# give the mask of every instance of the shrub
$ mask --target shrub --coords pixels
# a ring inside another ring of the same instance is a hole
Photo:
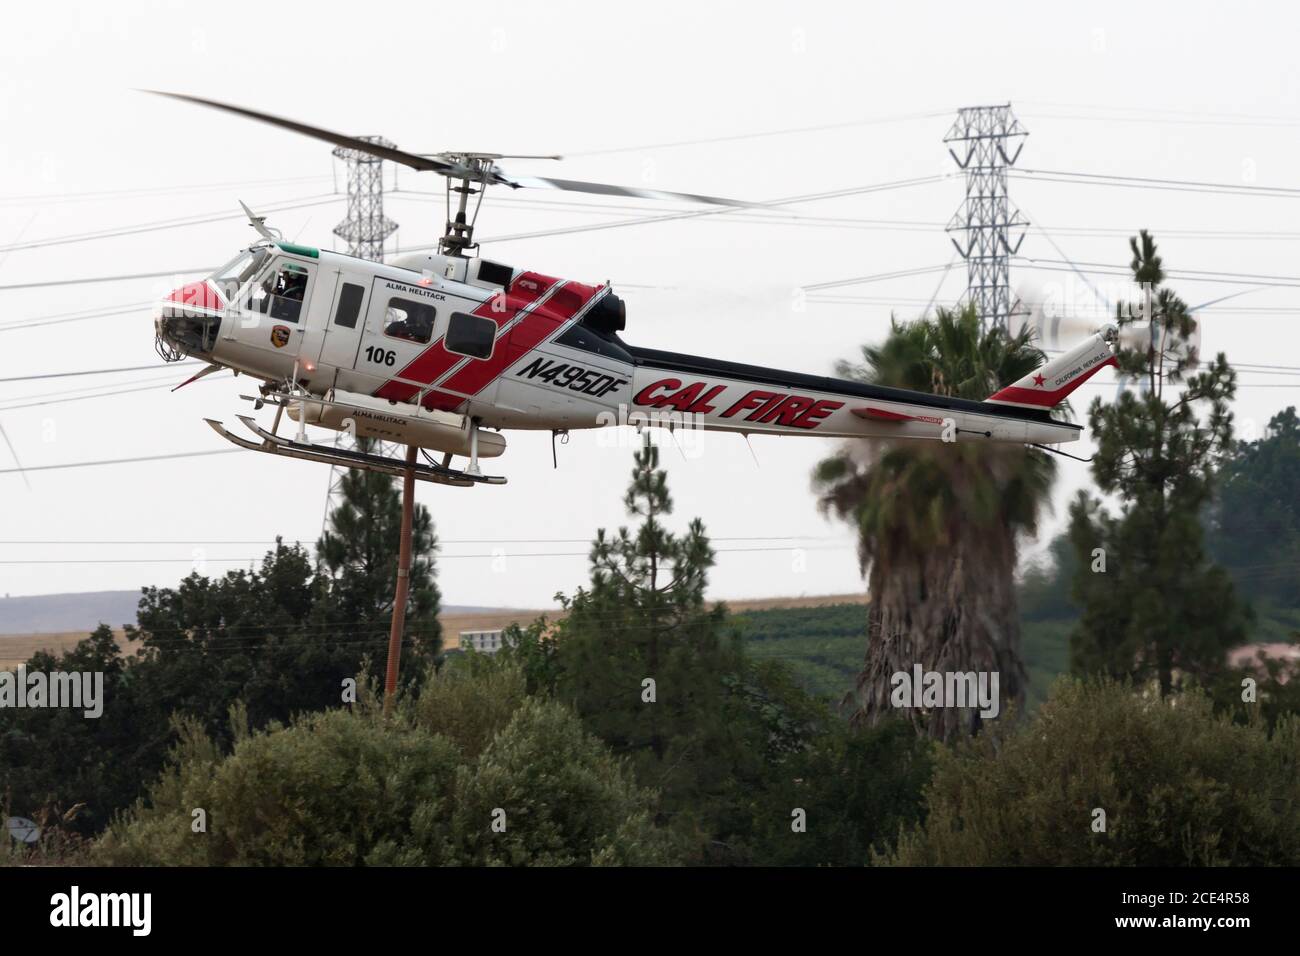
[[[116,821],[94,850],[95,861],[112,865],[367,865],[661,863],[669,860],[667,839],[650,825],[653,794],[636,786],[628,769],[582,728],[575,714],[559,703],[526,698],[519,668],[484,661],[447,676],[429,677],[420,700],[405,702],[391,719],[383,717],[365,680],[357,707],[301,715],[250,735],[243,711],[233,708],[234,748],[225,755],[196,720],[180,719],[172,764],[144,800]],[[496,808],[505,810],[506,831],[493,830]],[[205,810],[206,830],[194,832],[195,809]]]
[[[338,710],[299,717],[289,726],[272,725],[267,731],[238,738],[230,755],[223,757],[194,721],[179,721],[180,742],[173,764],[153,790],[148,809],[139,804],[131,816],[113,826],[99,847],[105,863],[117,864],[248,865],[358,865],[377,847],[403,841],[416,807],[432,807],[434,817],[442,817],[460,758],[452,742],[402,722],[387,723],[372,714]],[[192,831],[194,809],[206,811],[206,833]]]
[[[863,866],[869,864],[871,848],[890,849],[903,824],[913,824],[922,818],[924,788],[930,779],[936,745],[927,738],[919,737],[907,722],[893,719],[873,728],[854,729],[840,723],[830,724],[805,750],[782,764],[782,779],[761,802],[761,817],[756,820],[755,862],[764,865],[799,866]],[[792,830],[794,809],[805,810],[805,831]]]
[[[1270,735],[1260,718],[1244,726],[1214,714],[1209,698],[1198,692],[1160,698],[1113,682],[1087,683],[1061,678],[1035,720],[1001,732],[995,731],[940,755],[926,797],[927,821],[901,836],[897,852],[877,861],[905,865],[1295,865],[1300,859],[1300,721],[1283,717]],[[1094,832],[1094,808],[1105,810],[1105,832]]]
[[[509,725],[491,741],[475,763],[461,768],[456,778],[454,828],[459,838],[460,863],[483,865],[570,865],[575,864],[638,865],[670,863],[668,836],[651,825],[651,793],[638,787],[624,761],[615,758],[600,741],[583,730],[581,722],[571,710],[557,702],[530,698],[519,707]],[[505,832],[495,832],[491,825],[498,811],[504,811]]]

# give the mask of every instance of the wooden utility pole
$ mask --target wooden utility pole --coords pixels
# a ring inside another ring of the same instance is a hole
[[[403,477],[402,508],[399,554],[386,669],[383,711],[386,716],[392,713],[398,678],[402,639],[409,584],[412,549],[412,534],[415,474],[414,469],[417,460],[418,448],[414,445],[408,445],[405,468]]]

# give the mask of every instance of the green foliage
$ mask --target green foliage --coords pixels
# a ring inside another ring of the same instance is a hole
[[[1068,534],[1062,533],[1052,538],[1044,555],[1025,569],[1021,579],[1018,601],[1023,621],[1071,621],[1078,617],[1079,609],[1071,599],[1071,583],[1077,574],[1078,560]]]
[[[526,626],[512,624],[503,630],[503,646],[497,653],[502,659],[515,662],[524,674],[528,693],[554,694],[559,680],[560,668],[558,649],[553,629],[545,617],[540,617]]]
[[[226,717],[229,706],[237,699],[244,701],[254,726],[288,718],[291,713],[334,705],[340,701],[341,681],[355,674],[362,654],[382,654],[387,634],[379,628],[358,632],[328,619],[328,581],[315,575],[309,555],[300,545],[288,546],[279,541],[256,571],[234,570],[217,579],[193,573],[174,588],[145,588],[141,599],[136,626],[127,633],[143,642],[142,652],[132,671],[142,687],[159,705],[159,730],[166,727],[168,713],[180,712],[197,718],[208,731],[228,739]]]
[[[98,832],[162,770],[173,738],[173,714],[187,715],[223,748],[232,742],[226,714],[234,701],[241,701],[254,729],[289,720],[293,714],[338,706],[345,679],[385,658],[395,565],[379,555],[396,553],[398,496],[391,479],[369,474],[344,478],[344,500],[322,542],[326,570],[318,572],[304,548],[278,541],[256,570],[235,570],[214,579],[194,572],[175,588],[145,588],[141,596],[137,625],[127,631],[144,645],[136,657],[123,659],[105,627],[59,659],[39,654],[28,664],[30,670],[90,670],[105,674],[104,716],[87,721],[77,712],[56,709],[0,711],[0,793],[7,793],[13,812],[30,816],[57,808],[60,815],[75,807],[68,827],[84,835]],[[432,581],[432,532],[427,510],[417,514],[415,560],[403,672],[417,679],[438,649],[437,590]]]
[[[746,656],[755,661],[780,660],[786,664],[801,687],[808,693],[838,701],[851,691],[861,664],[866,635],[867,607],[861,604],[841,604],[819,607],[772,609],[733,614],[728,623],[742,635]]]
[[[1028,620],[1022,624],[1022,648],[1028,676],[1028,690],[1026,700],[1026,713],[1033,713],[1047,698],[1051,686],[1060,675],[1070,673],[1069,647],[1071,633],[1076,625],[1074,620],[1047,620]]]
[[[1300,860],[1300,720],[1284,718],[1270,737],[1260,720],[1244,727],[1214,713],[1208,698],[1196,692],[1161,699],[1113,682],[1088,683],[1062,677],[1033,722],[940,753],[926,797],[927,821],[901,836],[897,852],[880,861],[904,865],[1138,865],[1143,866],[1296,865]],[[1106,832],[1093,832],[1095,808],[1106,811]]]
[[[668,841],[649,824],[654,797],[634,784],[629,773],[583,730],[575,716],[556,702],[525,698],[519,669],[487,662],[452,678],[430,677],[419,700],[405,702],[395,718],[385,719],[366,680],[356,708],[307,714],[250,734],[241,711],[232,715],[234,746],[225,754],[196,721],[182,718],[174,762],[149,795],[111,828],[97,848],[97,861],[114,865],[184,864],[201,865],[515,865],[638,864],[671,862]],[[194,808],[205,809],[207,832],[193,832]],[[493,830],[498,808],[504,812],[505,831]]]
[[[155,774],[158,765],[149,762],[166,750],[166,717],[159,728],[150,728],[149,721],[159,716],[143,693],[135,671],[124,659],[110,629],[102,624],[94,633],[57,657],[44,652],[35,654],[26,664],[28,672],[82,671],[103,673],[103,714],[97,719],[85,719],[83,711],[69,708],[0,708],[0,797],[13,813],[34,818],[43,817],[58,822],[58,829],[84,834],[106,826],[113,810],[127,804],[138,794],[143,776]]]
[[[139,804],[129,816],[113,826],[98,848],[102,862],[112,865],[359,865],[378,849],[404,844],[412,811],[421,806],[445,806],[459,758],[452,742],[406,724],[387,725],[372,714],[336,710],[319,712],[236,739],[232,754],[225,756],[196,720],[181,718],[178,723],[181,741],[175,752],[175,762],[151,792],[148,807]],[[195,808],[205,810],[207,832],[193,832]]]
[[[1209,545],[1215,559],[1227,567],[1239,591],[1256,599],[1283,608],[1300,608],[1300,421],[1294,407],[1289,407],[1271,418],[1265,436],[1257,441],[1235,443],[1218,473],[1219,497],[1211,511]]]
[[[554,687],[557,698],[573,706],[585,726],[631,766],[640,784],[662,792],[656,822],[671,829],[690,862],[736,863],[748,860],[754,794],[761,790],[777,763],[800,746],[816,714],[812,703],[781,667],[747,661],[738,635],[726,625],[726,608],[706,606],[703,589],[714,557],[700,521],[690,522],[686,535],[672,535],[661,522],[672,509],[665,473],[658,469],[658,451],[648,441],[637,454],[626,502],[629,515],[641,520],[634,532],[622,527],[613,537],[600,530],[591,552],[591,585],[570,598],[560,595],[569,615],[554,626],[553,641],[537,628],[508,653],[532,662],[530,687]]]
[[[558,703],[531,698],[522,703],[507,726],[491,742],[473,765],[461,768],[457,775],[453,829],[458,839],[458,862],[473,865],[627,865],[662,864],[671,861],[667,836],[653,827],[648,793],[638,787],[625,767],[596,739],[585,732],[575,714]],[[505,831],[497,834],[487,825],[498,808],[505,810]]]
[[[1178,672],[1209,681],[1223,667],[1227,649],[1243,642],[1250,614],[1238,603],[1227,573],[1207,562],[1200,515],[1211,499],[1215,469],[1232,443],[1232,415],[1228,406],[1235,393],[1235,374],[1221,353],[1202,373],[1190,375],[1194,352],[1189,343],[1194,322],[1184,302],[1162,285],[1165,274],[1153,240],[1145,231],[1132,241],[1134,279],[1151,284],[1156,311],[1152,323],[1155,348],[1118,350],[1119,369],[1148,385],[1141,395],[1129,390],[1109,404],[1095,399],[1090,410],[1091,432],[1097,444],[1092,470],[1099,492],[1121,496],[1119,512],[1112,516],[1094,496],[1082,491],[1071,508],[1070,535],[1078,561],[1073,595],[1084,611],[1072,640],[1072,668],[1076,673],[1158,680],[1162,694],[1173,690]],[[1117,305],[1117,321],[1123,328],[1140,320],[1134,305]],[[1105,573],[1093,572],[1095,556],[1105,553]]]
[[[455,741],[462,753],[471,758],[478,757],[497,734],[507,726],[528,694],[526,680],[522,668],[500,655],[495,659],[486,655],[468,654],[454,666],[443,668],[436,679],[426,684],[413,704],[414,719],[421,727]]]
[[[854,730],[837,721],[828,722],[808,747],[783,764],[781,777],[761,798],[755,838],[755,859],[764,865],[795,866],[862,866],[868,863],[871,850],[891,849],[901,827],[921,821],[924,787],[930,779],[935,743],[916,735],[906,722],[895,720],[867,729]],[[796,808],[806,811],[806,832],[794,832],[792,813]]]

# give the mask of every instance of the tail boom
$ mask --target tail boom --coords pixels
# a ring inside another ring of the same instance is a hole
[[[812,435],[825,437],[906,438],[954,441],[989,440],[998,442],[1055,444],[1077,440],[1081,427],[1052,419],[1044,407],[1020,408],[746,365],[674,353],[632,348],[635,363],[627,422],[754,434]]]

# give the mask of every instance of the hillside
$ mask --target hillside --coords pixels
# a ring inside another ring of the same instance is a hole
[[[73,593],[0,599],[0,668],[9,668],[25,661],[39,649],[60,653],[84,638],[102,621],[112,623],[121,643],[123,637],[120,624],[134,621],[139,591],[109,591],[103,592]],[[446,650],[458,647],[460,631],[500,629],[512,623],[526,624],[541,616],[557,619],[564,616],[560,609],[528,609],[446,605],[440,614]],[[864,595],[830,595],[738,600],[726,602],[732,613],[766,612],[771,609],[804,610],[814,611],[827,606],[859,607],[867,600]],[[790,652],[790,647],[775,649],[780,652]]]

